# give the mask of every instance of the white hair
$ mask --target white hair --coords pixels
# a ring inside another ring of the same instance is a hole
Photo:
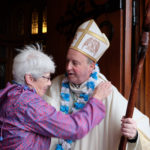
[[[20,52],[14,59],[13,64],[12,75],[13,73],[13,78],[16,82],[21,84],[25,84],[25,78],[24,80],[25,74],[31,74],[35,79],[40,77],[45,73],[54,73],[55,71],[55,65],[53,59],[52,61],[52,57],[47,55],[42,52],[43,48],[38,43],[35,45],[27,45],[22,49],[16,49]]]

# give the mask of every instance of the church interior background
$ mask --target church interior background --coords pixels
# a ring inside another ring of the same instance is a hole
[[[57,67],[56,72],[52,77],[64,72],[65,66],[65,58],[67,50],[77,28],[81,23],[89,19],[93,18],[101,29],[108,37],[110,41],[110,46],[109,48],[99,62],[100,70],[118,89],[128,100],[132,83],[133,75],[137,59],[137,55],[140,37],[142,30],[142,25],[144,18],[145,10],[148,0],[100,0],[102,1],[96,0],[54,0],[56,1],[48,0],[7,0],[1,1],[0,8],[0,89],[4,88],[4,87],[7,82],[11,82],[12,78],[11,72],[13,59],[17,52],[15,49],[19,48],[26,44],[33,44],[37,42],[42,44],[45,52],[49,55],[52,55]],[[140,110],[150,117],[150,48],[148,48],[143,70],[141,81],[140,83],[136,105]]]

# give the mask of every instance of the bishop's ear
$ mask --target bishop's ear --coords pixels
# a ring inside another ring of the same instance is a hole
[[[95,68],[95,63],[93,62],[91,63],[90,64],[90,71],[92,74],[92,72]]]

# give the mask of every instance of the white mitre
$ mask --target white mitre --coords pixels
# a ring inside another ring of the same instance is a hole
[[[102,33],[97,25],[93,19],[92,19],[90,20],[89,20],[80,25],[77,30],[74,38],[72,44],[71,42],[70,48],[78,51],[82,53],[88,57],[95,62],[97,62],[104,53],[108,48],[110,44],[109,45],[109,40],[107,38],[104,33]]]

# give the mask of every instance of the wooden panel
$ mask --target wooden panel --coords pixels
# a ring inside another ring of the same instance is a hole
[[[124,35],[124,62],[123,81],[124,88],[122,94],[123,92],[123,95],[127,98],[129,97],[131,86],[131,39],[132,23],[132,0],[126,0],[125,3],[125,18]]]
[[[48,37],[47,41],[48,53],[54,57],[54,61],[56,62],[56,67],[57,65],[55,76],[58,74],[63,73],[65,69],[65,61],[66,53],[68,46],[67,47],[68,42],[66,41],[66,37],[62,34],[59,33],[56,28],[59,20],[61,16],[63,16],[65,13],[66,8],[67,4],[67,1],[60,1],[58,6],[58,1],[48,1],[48,10],[47,8],[48,14]]]
[[[143,66],[143,71],[140,84],[139,89],[138,99],[136,105],[137,108],[138,106],[138,110],[139,109],[145,114],[150,117],[150,43],[147,51],[147,54],[145,59],[144,68]],[[139,14],[139,21],[137,25],[135,34],[136,38],[136,39],[138,42],[136,42],[136,46],[135,47],[137,48],[135,52],[136,52],[136,56],[137,58],[138,49],[138,45],[139,39],[140,41],[140,35],[142,32],[142,28],[144,12],[143,10],[145,10],[146,5],[148,1],[143,2],[143,0],[141,0],[139,1],[139,5],[140,7],[138,8],[140,13]],[[137,60],[136,58],[135,61]]]
[[[149,116],[150,118],[150,42],[149,40],[149,45],[146,57],[145,64],[145,114]],[[146,0],[145,3],[145,9],[147,5],[149,1],[149,0]],[[150,35],[149,38],[150,40]]]
[[[148,116],[149,115],[150,118],[150,46],[149,46],[146,58],[145,69],[146,69],[145,76],[145,112]]]
[[[105,53],[99,61],[100,70],[107,78],[109,80],[113,83],[112,84],[116,86],[121,93],[123,88],[122,82],[123,64],[123,22],[123,14],[122,10],[117,10],[117,11],[109,13],[107,13],[98,17],[97,22],[99,24],[100,24],[105,21],[109,21],[112,25],[112,30],[114,31],[107,31],[108,29],[103,30],[103,28],[101,28],[102,32],[106,33],[106,34],[109,38],[109,32],[112,32],[112,38],[110,41],[110,46],[108,50]]]

